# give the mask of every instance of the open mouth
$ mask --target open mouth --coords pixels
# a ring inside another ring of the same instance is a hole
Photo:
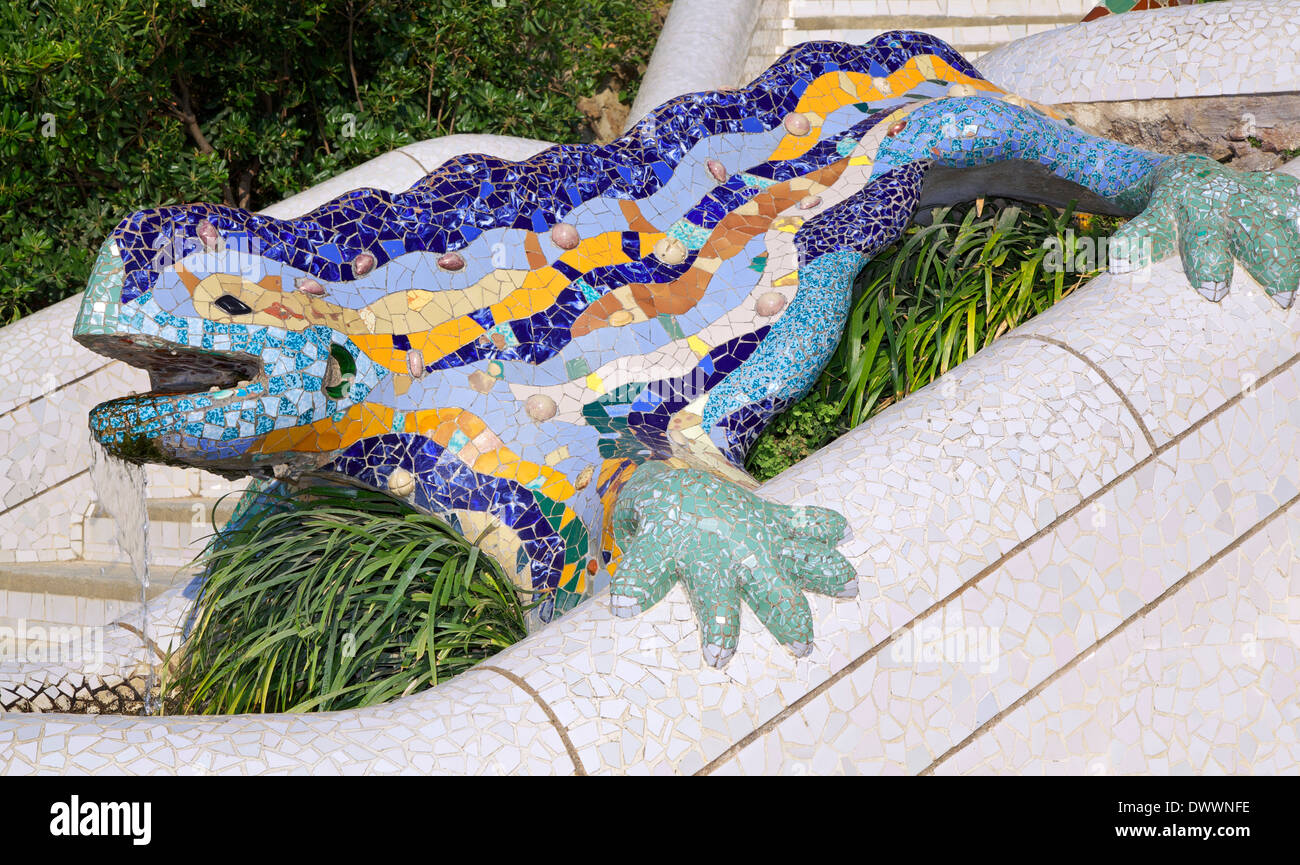
[[[266,377],[261,358],[249,354],[206,350],[172,343],[151,336],[132,334],[88,334],[77,337],[90,350],[146,370],[150,378],[150,391],[118,398],[98,404],[91,412],[91,430],[98,441],[117,455],[136,460],[158,460],[167,456],[158,449],[159,441],[165,434],[178,432],[186,414],[199,410],[221,409],[246,399],[256,392],[265,392]]]
[[[245,386],[264,375],[261,357],[235,352],[219,352],[170,343],[153,337],[137,335],[88,335],[79,338],[83,345],[95,352],[146,370],[150,377],[150,392],[143,396],[190,396]]]

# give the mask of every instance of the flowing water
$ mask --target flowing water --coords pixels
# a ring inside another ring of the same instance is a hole
[[[157,686],[158,660],[152,649],[149,602],[149,525],[146,501],[146,476],[144,466],[126,462],[109,454],[92,438],[90,474],[99,502],[115,521],[115,535],[118,545],[128,558],[139,583],[142,603],[140,628],[142,660],[149,670],[146,682],[145,714],[153,714],[157,709]]]

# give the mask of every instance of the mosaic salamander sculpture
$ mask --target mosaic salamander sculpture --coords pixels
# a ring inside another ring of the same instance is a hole
[[[904,231],[918,207],[996,194],[1133,217],[1119,239],[1133,241],[1130,267],[1181,252],[1190,281],[1211,300],[1226,294],[1235,257],[1286,307],[1299,281],[1296,183],[1288,177],[1233,172],[1204,157],[1165,157],[1083,134],[1045,109],[999,90],[941,40],[916,32],[891,32],[862,45],[812,41],[792,50],[747,87],[674,98],[611,145],[558,145],[518,164],[479,154],[456,157],[400,195],[362,188],[287,222],[218,205],[167,206],[133,213],[105,241],[75,327],[76,338],[95,351],[148,369],[153,392],[101,404],[91,414],[92,433],[111,451],[130,459],[168,461],[235,475],[321,477],[382,490],[444,517],[471,539],[493,527],[485,546],[523,586],[544,592],[543,619],[562,611],[609,580],[614,611],[628,616],[655,604],[680,579],[698,611],[706,662],[719,667],[735,653],[742,600],[796,656],[809,651],[814,634],[804,589],[842,598],[857,595],[856,574],[837,549],[846,521],[830,509],[782,507],[759,499],[742,467],[746,449],[768,420],[808,390],[840,340],[856,272]]]

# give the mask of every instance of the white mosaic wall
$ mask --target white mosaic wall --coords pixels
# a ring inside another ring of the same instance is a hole
[[[1123,14],[1029,36],[980,57],[975,65],[986,78],[1030,100],[1046,104],[1174,98],[1296,91],[1300,76],[1300,18],[1295,0],[1236,0]]]

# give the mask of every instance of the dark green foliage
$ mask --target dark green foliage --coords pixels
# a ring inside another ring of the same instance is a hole
[[[205,555],[207,578],[193,632],[171,664],[163,683],[167,711],[177,713],[294,712],[356,708],[423,690],[463,671],[525,636],[528,603],[494,562],[436,518],[416,512],[381,493],[324,486],[302,490],[242,520],[221,535]]]
[[[777,417],[752,447],[746,466],[758,479],[769,479],[901,398],[927,384],[1010,330],[1047,308],[1095,275],[1104,264],[1094,256],[1079,256],[1080,242],[1112,234],[1119,222],[1103,217],[1077,217],[1045,207],[1005,203],[987,208],[981,218],[972,205],[933,210],[931,224],[912,226],[900,240],[872,260],[857,279],[856,296],[840,346],[808,395]],[[1069,270],[1051,265],[1049,242],[1054,242]]]
[[[202,199],[257,209],[401,145],[445,134],[489,132],[567,142],[581,137],[583,119],[574,102],[612,83],[628,102],[659,32],[658,0],[287,0],[271,3],[244,0],[14,0],[0,9],[0,215],[0,325],[83,289],[99,244],[119,220],[133,209]]]

